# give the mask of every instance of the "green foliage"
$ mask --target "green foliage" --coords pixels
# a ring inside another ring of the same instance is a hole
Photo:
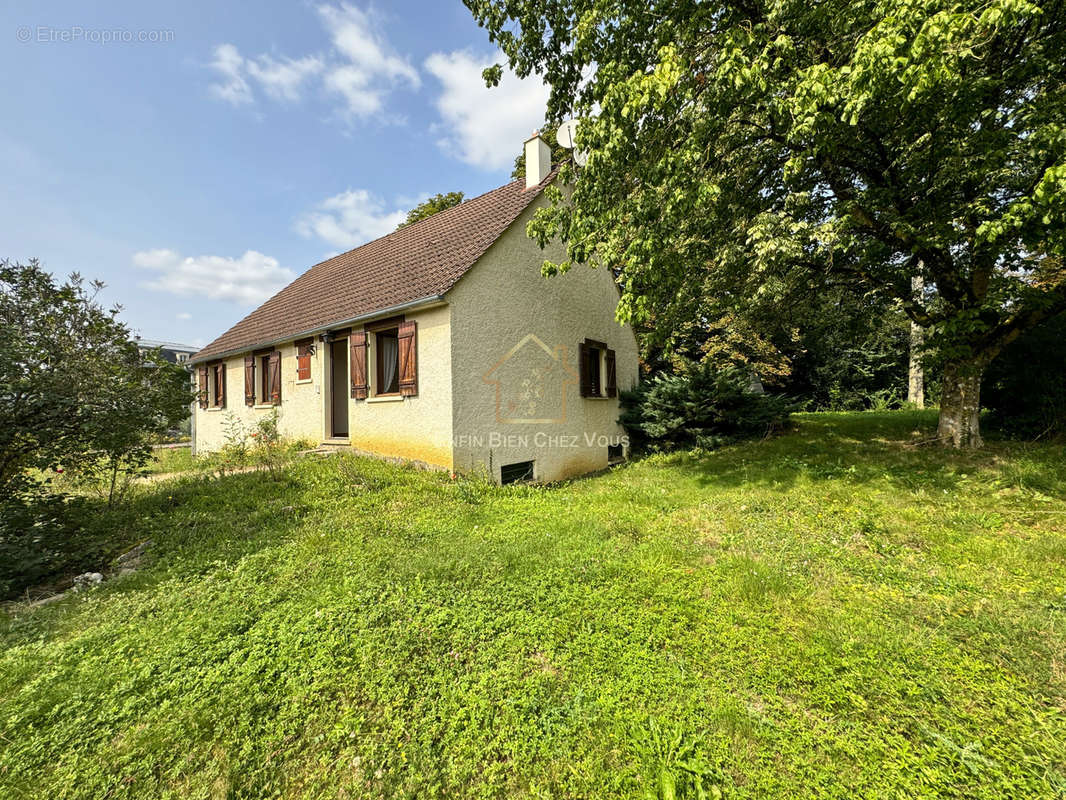
[[[251,435],[254,445],[254,456],[257,463],[263,466],[274,480],[280,479],[282,468],[287,458],[287,449],[279,430],[279,412],[276,406],[269,414],[259,418]]]
[[[795,325],[796,337],[784,347],[790,357],[791,373],[779,385],[784,391],[807,402],[809,408],[820,410],[858,410],[881,407],[884,398],[895,398],[896,405],[907,396],[907,375],[909,351],[909,322],[897,307],[846,291],[828,293],[805,304],[791,315],[782,317],[782,323]]]
[[[636,446],[655,450],[698,447],[710,449],[741,438],[764,437],[785,427],[794,404],[788,399],[750,391],[751,374],[740,368],[715,369],[712,365],[705,363],[688,368],[683,374],[658,376],[621,395],[623,411],[619,421],[630,433]]]
[[[951,368],[945,418],[960,418],[964,399],[954,388],[984,369],[1011,337],[1066,308],[1066,61],[1066,15],[1061,0],[964,0],[746,4],[729,0],[647,3],[634,0],[465,0],[518,76],[542,75],[551,88],[548,118],[579,115],[578,142],[589,154],[587,167],[562,169],[561,180],[574,191],[549,190],[552,206],[538,211],[528,231],[541,244],[559,237],[567,242],[566,258],[543,265],[548,275],[587,262],[613,269],[621,284],[620,319],[655,322],[651,335],[664,338],[684,324],[753,312],[759,320],[788,299],[845,282],[894,303],[927,329],[929,346]],[[924,277],[927,293],[912,295],[911,278]],[[977,444],[977,431],[967,429],[960,439]]]
[[[141,355],[128,330],[117,318],[118,308],[105,311],[94,300],[103,285],[95,281],[87,288],[77,274],[60,285],[34,261],[25,265],[0,262],[0,495],[16,494],[34,489],[33,470],[52,470],[60,466],[69,471],[115,475],[139,471],[150,458],[152,441],[187,416],[192,398],[185,369],[167,363],[156,353]]]
[[[464,200],[464,192],[449,192],[447,193],[439,193],[420,203],[408,212],[406,220],[397,226],[397,230],[427,218],[439,212],[458,205]]]
[[[719,368],[735,367],[753,371],[767,388],[796,398],[811,410],[857,410],[875,407],[883,396],[906,397],[909,348],[909,322],[896,303],[887,302],[844,286],[794,297],[791,302],[774,304],[768,308],[748,308],[743,314],[730,312],[718,318],[686,323],[673,330],[661,346],[654,346],[652,333],[641,335],[643,362],[654,374],[682,369],[688,361],[707,363]]]
[[[251,445],[251,432],[240,417],[232,412],[226,412],[222,421],[223,445],[217,454],[213,454],[212,461],[223,475],[228,472],[238,470],[248,465]]]
[[[118,309],[103,310],[94,299],[102,284],[85,285],[77,274],[60,285],[34,261],[25,265],[0,262],[0,556],[0,597],[79,563],[71,551],[84,550],[86,519],[78,512],[79,502],[50,495],[58,488],[94,488],[113,506],[150,459],[152,443],[188,416],[192,396],[186,371],[180,366],[169,364],[155,352],[142,355],[126,327],[117,320]]]
[[[190,470],[195,466],[196,460],[192,453],[192,447],[186,446],[185,447],[163,448],[156,448],[153,452],[153,459],[147,466],[147,473],[152,474],[163,474]]]
[[[1025,438],[1052,438],[1066,434],[1066,314],[1062,314],[1022,336],[1008,347],[987,373],[983,390],[984,405],[992,411],[992,424],[1009,435]]]
[[[665,727],[653,718],[646,729],[638,733],[638,748],[641,752],[646,766],[644,800],[720,800],[723,796],[722,790],[704,756],[702,742],[687,735],[682,729]]]
[[[0,503],[0,599],[11,599],[28,586],[38,584],[55,575],[58,569],[74,569],[89,564],[98,553],[91,546],[78,521],[85,519],[84,505],[80,499],[51,494],[32,496],[22,494],[6,496]]]
[[[307,797],[632,798],[722,792],[723,798],[832,797],[1058,798],[1066,759],[1061,672],[1066,606],[1066,458],[1062,447],[993,441],[987,453],[940,452],[909,445],[932,434],[935,414],[800,414],[793,433],[707,452],[657,455],[558,488],[463,486],[449,476],[348,456],[298,459],[274,482],[264,470],[210,479],[201,474],[139,486],[127,506],[107,516],[111,554],[152,538],[142,569],[47,607],[9,606],[0,615],[0,796],[43,798]]]
[[[265,469],[272,479],[280,479],[283,465],[299,452],[313,447],[313,443],[306,440],[287,440],[281,434],[279,426],[280,414],[278,407],[274,407],[266,414],[258,416],[252,425],[247,424],[236,414],[228,411],[222,422],[223,446],[218,452],[206,454],[199,459],[199,466],[205,469],[216,470],[222,475],[254,467]]]

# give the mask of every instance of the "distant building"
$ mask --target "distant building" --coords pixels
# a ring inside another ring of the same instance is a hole
[[[158,348],[166,361],[171,363],[182,364],[186,363],[190,356],[198,351],[199,347],[178,343],[138,338],[135,340],[142,352]]]

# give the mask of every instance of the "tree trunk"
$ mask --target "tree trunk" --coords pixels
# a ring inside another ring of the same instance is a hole
[[[908,392],[907,401],[920,409],[924,408],[924,370],[921,360],[921,350],[924,339],[924,330],[913,321],[910,325],[910,351]]]
[[[117,480],[118,466],[118,461],[112,458],[110,483],[108,495],[108,507],[109,509],[113,507],[115,493]]]
[[[946,364],[943,371],[938,429],[938,439],[946,446],[957,448],[980,448],[983,443],[980,435],[979,424],[981,382],[986,364],[982,362],[969,361],[965,362],[953,362]]]
[[[907,401],[919,409],[924,408],[924,370],[921,358],[924,341],[924,331],[918,324],[912,321],[910,325],[910,346],[908,392]],[[916,298],[921,298],[924,293],[924,279],[920,276],[914,276],[912,280],[912,291]]]

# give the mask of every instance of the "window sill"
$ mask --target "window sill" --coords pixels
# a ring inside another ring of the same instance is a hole
[[[307,384],[313,383],[313,378],[308,378],[310,379],[301,380],[297,380],[295,381],[295,385]]]
[[[263,410],[272,409],[278,406],[275,404],[255,404],[253,407],[254,410]]]
[[[377,395],[367,398],[367,403],[377,403],[400,402],[404,401],[404,396],[397,394],[388,394],[386,395]]]
[[[202,410],[209,412],[221,412],[225,408],[221,407],[212,406]]]
[[[587,396],[582,399],[597,401],[605,401],[613,398],[605,396]]]

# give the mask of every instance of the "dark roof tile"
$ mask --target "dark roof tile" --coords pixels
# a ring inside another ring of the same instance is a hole
[[[316,265],[310,269],[192,357],[198,361],[259,346],[420,299],[445,294],[514,221],[554,176],[550,175],[539,186],[527,190],[523,179],[510,183]]]

